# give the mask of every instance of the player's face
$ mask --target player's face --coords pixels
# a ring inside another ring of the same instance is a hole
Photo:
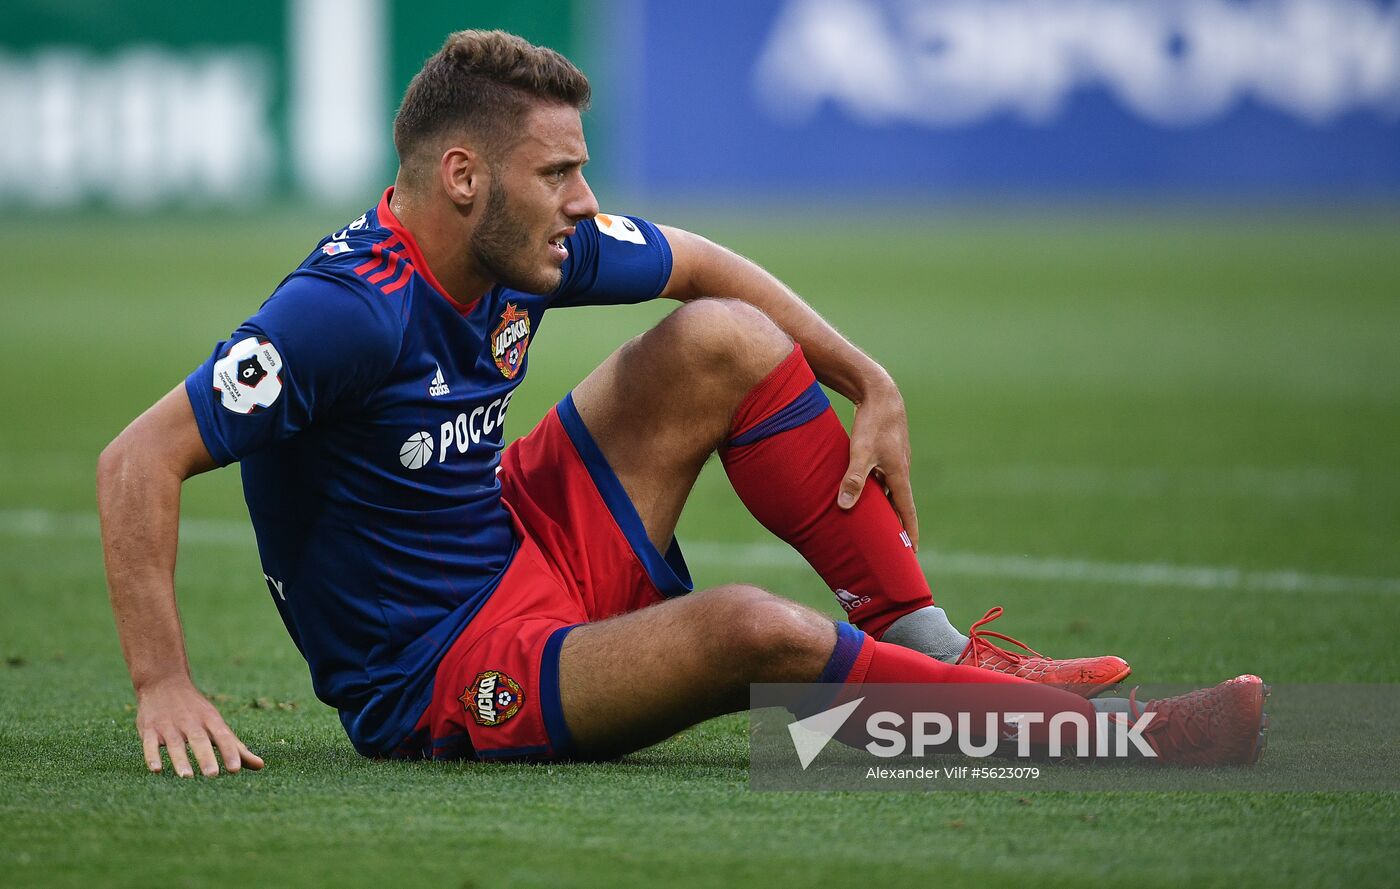
[[[598,213],[598,205],[581,171],[588,158],[578,110],[564,105],[536,104],[526,118],[523,138],[491,167],[491,180],[485,211],[470,240],[474,259],[496,282],[524,292],[545,293],[557,287],[561,279],[561,266],[568,255],[563,243],[577,223]]]

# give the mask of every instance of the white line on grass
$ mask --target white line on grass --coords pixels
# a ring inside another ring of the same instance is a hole
[[[1197,566],[1162,563],[1121,563],[1069,558],[926,551],[919,556],[921,565],[928,573],[943,576],[1101,584],[1118,586],[1257,591],[1281,593],[1370,594],[1400,595],[1400,578],[1329,575],[1290,570],[1257,570],[1226,566]],[[694,541],[682,543],[687,559],[695,564],[758,569],[783,569],[801,567],[806,563],[792,550],[780,542],[743,543]],[[97,540],[100,529],[95,515],[32,510],[0,510],[0,536],[26,538],[73,538]],[[181,541],[188,544],[251,547],[254,541],[250,525],[245,521],[187,518],[181,521]]]
[[[918,557],[923,568],[930,574],[945,576],[1103,584],[1122,586],[1192,588],[1207,590],[1242,590],[1284,593],[1307,592],[1334,594],[1375,593],[1400,596],[1400,578],[1375,578],[1318,574],[1291,570],[1262,571],[1225,566],[1197,566],[1162,563],[1119,563],[1055,557],[1041,557],[960,552],[925,552]],[[804,565],[802,558],[782,543],[743,544],[681,541],[687,559],[698,564],[720,564],[742,568],[784,568]]]
[[[1175,496],[1216,499],[1227,498],[1261,498],[1285,502],[1353,497],[1359,492],[1379,484],[1394,488],[1396,477],[1369,473],[1365,476],[1347,470],[1318,466],[1275,467],[1245,466],[1201,468],[1140,466],[1136,467],[1113,467],[1077,465],[1002,464],[986,465],[948,466],[934,481],[924,480],[931,490],[942,494],[1019,496],[1034,495],[1062,497],[1139,499]]]

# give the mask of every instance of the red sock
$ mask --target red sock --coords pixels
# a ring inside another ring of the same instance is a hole
[[[970,666],[949,664],[902,646],[881,642],[849,624],[837,622],[837,640],[831,656],[817,682],[827,684],[969,683],[1042,686],[1018,677]]]
[[[850,440],[797,345],[792,353],[746,396],[736,413],[729,439],[719,452],[732,485],[748,509],[767,529],[801,553],[837,596],[852,622],[878,638],[900,616],[933,603],[930,590],[896,513],[878,485],[867,486],[855,507],[842,511],[835,502],[849,462]]]
[[[848,698],[860,693],[856,686],[867,684],[936,684],[948,687],[929,690],[929,701],[920,703],[920,708],[948,713],[970,712],[972,726],[984,726],[987,711],[1003,714],[1016,712],[1045,714],[1043,721],[1029,726],[1031,742],[1041,747],[1049,743],[1048,724],[1056,713],[1079,712],[1092,728],[1095,724],[1095,711],[1088,701],[1068,691],[976,667],[948,664],[902,646],[877,641],[846,624],[838,624],[838,639],[831,658],[818,682],[845,684],[841,697]],[[1072,749],[1074,739],[1067,733],[1063,736],[1065,749]]]

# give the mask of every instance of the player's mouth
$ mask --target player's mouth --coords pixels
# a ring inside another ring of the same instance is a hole
[[[548,244],[556,260],[561,263],[568,258],[568,251],[565,245],[565,239],[574,233],[574,227],[565,230],[548,240]]]

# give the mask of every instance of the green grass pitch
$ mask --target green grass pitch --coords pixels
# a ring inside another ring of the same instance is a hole
[[[913,885],[1362,886],[1394,881],[1400,798],[1382,793],[767,794],[748,791],[745,718],[719,719],[615,764],[540,766],[369,762],[353,754],[333,713],[313,698],[305,668],[267,601],[234,469],[189,484],[178,583],[195,678],[268,765],[264,773],[185,781],[145,773],[133,727],[132,697],[109,614],[92,512],[95,455],[136,411],[166,392],[263,298],[338,217],[18,221],[11,213],[0,337],[0,886],[222,886]],[[1400,235],[1394,214],[1064,211],[960,214],[921,221],[911,214],[744,220],[711,216],[694,226],[764,262],[896,373],[910,408],[924,547],[937,598],[964,627],[994,603],[1008,607],[1000,628],[1052,654],[1122,653],[1144,681],[1208,683],[1251,670],[1275,682],[1400,682]],[[743,578],[839,614],[818,579],[764,542],[713,465],[704,474],[680,529],[701,586]],[[668,307],[553,312],[531,348],[532,377],[513,403],[509,431],[518,436],[616,344],[644,328]]]

